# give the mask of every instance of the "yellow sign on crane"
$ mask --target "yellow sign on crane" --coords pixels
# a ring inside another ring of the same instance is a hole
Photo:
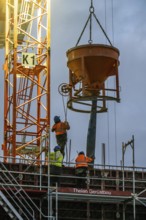
[[[36,64],[36,57],[34,53],[22,53],[22,66],[27,67],[34,67]]]

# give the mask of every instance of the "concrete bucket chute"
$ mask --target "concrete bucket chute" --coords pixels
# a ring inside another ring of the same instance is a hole
[[[69,89],[70,87],[68,106],[72,110],[84,112],[90,112],[90,108],[86,110],[74,107],[73,103],[86,105],[90,106],[89,102],[87,103],[85,102],[90,101],[97,100],[100,107],[97,106],[97,112],[101,112],[106,111],[106,100],[112,100],[119,101],[119,84],[118,79],[119,51],[116,47],[100,44],[86,44],[88,45],[83,45],[72,48],[67,51],[67,56],[68,60],[67,65],[69,69]],[[111,76],[115,77],[116,81],[115,88],[105,88],[105,81]],[[111,96],[111,92],[113,93]],[[110,96],[108,95],[110,92]]]

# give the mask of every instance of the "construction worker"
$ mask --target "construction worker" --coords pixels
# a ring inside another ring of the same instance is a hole
[[[55,146],[54,148],[54,152],[50,152],[49,156],[50,166],[50,174],[53,175],[55,175],[50,178],[50,185],[56,185],[57,182],[58,186],[60,186],[60,177],[57,176],[61,175],[62,170],[63,156],[60,150],[61,150],[61,147],[59,146]]]
[[[85,156],[84,152],[82,151],[78,153],[78,155],[75,160],[76,163],[75,168],[75,172],[78,177],[86,177],[87,174],[88,164],[89,163],[93,161],[93,158],[92,158]],[[81,178],[77,178],[77,187],[80,187],[85,188],[86,186],[86,182],[85,178],[79,179]]]
[[[70,128],[70,126],[68,122],[67,121],[63,122],[61,121],[59,116],[55,116],[54,119],[54,123],[55,123],[52,127],[51,131],[54,132],[55,132],[56,136],[56,139],[57,143],[61,148],[61,152],[63,155],[64,158],[65,153],[64,151],[66,143],[67,143],[67,130],[71,129]]]

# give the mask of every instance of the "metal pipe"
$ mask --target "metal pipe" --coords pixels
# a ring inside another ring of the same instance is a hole
[[[134,141],[134,134],[132,137],[132,140],[127,142],[128,143],[123,144],[125,143],[122,143],[122,153],[123,169],[123,191],[125,190],[124,179],[124,154],[126,150],[126,147],[130,145],[132,149],[132,159],[133,173],[132,171],[133,175],[133,179],[132,177],[133,183],[133,219],[136,220],[136,210],[135,195],[135,156]]]
[[[125,204],[123,204],[123,220],[125,220]]]
[[[87,204],[87,220],[90,220],[90,201],[88,199]]]
[[[48,197],[48,220],[49,220],[50,212],[50,195],[49,197],[50,193],[50,165],[49,156],[50,150],[48,146],[48,162],[47,160],[48,164],[48,193],[47,191]]]
[[[135,205],[136,207],[135,198],[135,156],[134,141],[134,136],[132,136],[132,140],[131,145],[133,152],[133,210],[134,220],[136,219],[136,208]]]
[[[102,164],[105,171],[105,143],[102,143]]]
[[[56,220],[58,220],[58,188],[56,186]]]
[[[70,138],[69,147],[69,159],[68,163],[69,161],[69,165],[70,167],[70,162],[71,162],[70,158],[71,154],[71,140]]]
[[[125,189],[125,185],[124,172],[124,143],[122,143],[122,172],[123,186],[123,192]]]

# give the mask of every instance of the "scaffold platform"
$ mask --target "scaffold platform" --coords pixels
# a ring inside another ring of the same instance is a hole
[[[48,211],[48,197],[51,198],[51,213],[54,219],[62,220],[68,219],[72,220],[83,219],[94,220],[100,219],[104,220],[123,219],[128,217],[128,220],[133,219],[133,211],[136,211],[136,219],[143,220],[146,218],[146,210],[145,206],[146,202],[146,193],[145,189],[146,183],[146,168],[134,168],[135,176],[135,180],[133,180],[133,167],[124,167],[124,168],[113,166],[108,166],[104,167],[97,165],[93,168],[90,169],[86,178],[87,182],[87,188],[77,188],[76,181],[78,177],[75,174],[75,167],[67,165],[63,167],[63,171],[60,177],[60,187],[48,185],[48,179],[53,176],[48,176],[48,165],[31,165],[20,163],[1,163],[1,185],[0,190],[5,193],[5,187],[9,193],[11,191],[16,191],[15,187],[18,185],[23,188],[30,197],[46,215]],[[16,181],[8,182],[5,177],[6,172],[11,174]],[[0,205],[1,216],[5,219],[9,219]],[[48,219],[44,217],[40,217],[36,210],[36,219]],[[6,169],[4,171],[3,165]],[[57,205],[57,211],[56,208],[56,203]]]

